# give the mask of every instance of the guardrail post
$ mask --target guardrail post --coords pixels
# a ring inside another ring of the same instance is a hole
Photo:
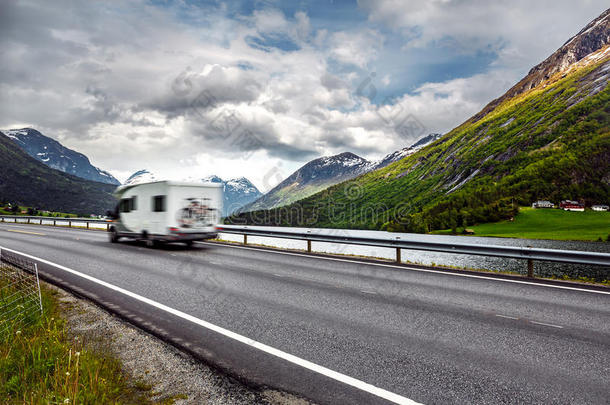
[[[312,245],[311,240],[307,240],[307,252],[310,253],[312,252]]]
[[[42,219],[40,219],[40,225],[42,225]]]
[[[247,244],[247,234],[244,234],[243,243],[244,245]]]
[[[30,224],[30,218],[27,218],[27,224]]]
[[[527,264],[528,272],[528,276],[529,278],[533,278],[534,276],[534,268],[533,261],[532,259],[528,259]]]
[[[86,229],[89,229],[89,222],[86,222]]]
[[[53,222],[53,226],[56,226],[56,221],[54,218]]]
[[[396,250],[396,262],[401,263],[401,248],[397,247]]]
[[[71,222],[69,219],[68,223],[70,228],[71,228]]]
[[[107,231],[109,231],[110,224],[108,222],[107,225]]]

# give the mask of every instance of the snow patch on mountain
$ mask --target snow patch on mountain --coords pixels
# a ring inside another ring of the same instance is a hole
[[[157,181],[156,176],[152,173],[145,169],[137,171],[130,176],[122,185],[132,185],[145,183]]]
[[[110,184],[118,185],[121,183],[107,172],[93,166],[85,155],[65,147],[62,144],[32,128],[23,128],[2,131],[22,149],[32,157],[52,168],[85,179]]]

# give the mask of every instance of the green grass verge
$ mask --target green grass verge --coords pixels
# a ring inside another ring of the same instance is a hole
[[[528,207],[522,207],[513,221],[504,221],[493,223],[486,223],[467,227],[475,231],[475,236],[505,237],[516,238],[562,240],[572,240],[593,241],[602,240],[607,241],[610,233],[610,212],[599,212],[588,210],[581,212],[569,212],[557,209],[535,209]],[[451,230],[434,231],[433,234],[451,234]]]
[[[142,384],[132,381],[122,372],[120,360],[107,349],[102,342],[94,347],[83,345],[82,340],[71,337],[66,322],[62,317],[61,307],[56,292],[49,289],[42,288],[43,314],[36,312],[29,315],[28,322],[21,321],[14,323],[10,330],[0,336],[0,403],[97,404],[112,404],[125,403],[146,404],[153,403],[151,387],[142,388]]]

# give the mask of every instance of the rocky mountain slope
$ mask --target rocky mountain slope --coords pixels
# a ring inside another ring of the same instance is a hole
[[[152,182],[157,180],[154,174],[145,169],[134,172],[122,185],[132,185],[136,184]]]
[[[215,175],[211,175],[200,180],[203,182],[210,182],[223,184],[224,195],[223,216],[227,216],[259,198],[262,194],[247,178],[243,177],[232,179],[226,181]]]
[[[374,163],[370,171],[379,169],[387,166],[392,163],[393,163],[413,154],[425,146],[433,142],[442,137],[442,134],[434,133],[426,136],[420,139],[412,145],[395,152],[389,154],[379,161]]]
[[[14,141],[26,152],[31,156],[51,168],[85,179],[115,185],[120,185],[119,181],[107,172],[93,166],[85,155],[65,147],[61,144],[53,139],[46,136],[34,129],[30,128],[24,128],[22,129],[13,129],[4,131],[5,134]]]
[[[511,88],[501,97],[492,101],[480,112],[474,116],[471,120],[475,121],[483,117],[490,112],[504,101],[517,96],[544,83],[556,75],[563,73],[577,62],[589,55],[603,48],[605,45],[610,44],[610,8],[598,17],[585,26],[580,32],[566,41],[567,42],[541,63],[533,67],[526,76]]]
[[[6,135],[0,132],[0,201],[46,210],[80,214],[80,215],[101,214],[114,208],[116,202],[112,194],[116,186],[108,184],[86,180],[51,168],[30,156]]]
[[[355,177],[370,170],[371,162],[350,152],[345,152],[334,156],[318,158],[309,162],[300,168],[252,204],[243,207],[240,211],[248,211],[272,208],[288,204],[316,193],[330,186]]]
[[[282,210],[243,214],[242,222],[255,223],[255,219],[264,219],[264,224],[376,229],[424,232],[436,229],[446,229],[509,218],[515,215],[517,205],[529,205],[535,199],[547,199],[557,202],[563,199],[582,200],[585,204],[606,203],[610,200],[610,50],[608,43],[607,11],[554,54],[558,55],[575,44],[591,44],[586,55],[578,54],[578,61],[570,63],[564,58],[551,59],[557,62],[544,64],[545,69],[535,68],[531,72],[546,71],[540,77],[549,79],[532,79],[532,72],[521,82],[530,84],[515,87],[471,119],[415,153],[385,167],[331,187]],[[287,214],[299,211],[297,216]]]
[[[307,163],[263,196],[251,204],[244,206],[240,211],[242,212],[273,208],[289,204],[314,194],[331,186],[356,177],[365,173],[379,169],[414,153],[429,143],[439,138],[442,134],[429,134],[410,146],[391,153],[378,161],[370,161],[352,153],[346,152],[332,156],[318,158]]]

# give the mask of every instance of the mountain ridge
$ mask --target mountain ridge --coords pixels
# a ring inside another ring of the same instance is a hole
[[[524,77],[501,96],[493,100],[469,120],[475,122],[490,112],[505,100],[515,97],[527,91],[535,88],[547,81],[557,74],[566,71],[569,67],[591,54],[601,49],[610,43],[610,9],[608,9],[599,16],[586,25],[581,31],[567,40],[565,43],[546,59],[530,69],[527,75]]]
[[[32,157],[52,168],[88,180],[110,184],[118,185],[121,183],[109,173],[92,165],[88,157],[81,153],[66,147],[59,142],[43,134],[37,130],[32,128],[23,128],[21,129],[12,129],[3,131],[4,134],[10,138],[27,153]]]
[[[108,184],[87,180],[49,167],[29,155],[4,133],[0,132],[0,196],[0,200],[44,210],[78,214],[87,216],[91,214],[102,214],[114,208],[116,201],[112,194],[116,186]]]
[[[289,204],[299,199],[305,198],[338,183],[354,178],[362,174],[382,168],[415,152],[427,144],[435,141],[440,138],[442,134],[429,134],[409,146],[397,151],[388,154],[378,161],[370,161],[351,152],[343,152],[336,155],[319,157],[306,163],[269,191],[255,201],[241,208],[240,212],[274,208]]]

